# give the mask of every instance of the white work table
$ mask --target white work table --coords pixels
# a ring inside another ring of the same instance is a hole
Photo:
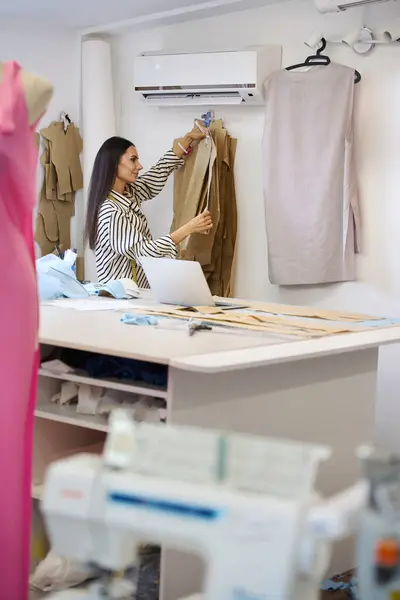
[[[97,312],[72,310],[55,306],[42,306],[40,314],[40,342],[46,344],[141,360],[168,365],[177,364],[189,357],[194,357],[212,352],[222,352],[266,345],[266,339],[259,335],[247,336],[242,334],[198,332],[190,338],[186,330],[173,330],[142,326],[131,326],[121,323],[121,312],[101,311]]]
[[[303,339],[269,335],[198,332],[191,337],[183,330],[168,330],[145,326],[129,326],[120,322],[121,312],[101,311],[80,311],[54,306],[41,306],[40,344],[75,349],[168,365],[168,386],[161,396],[167,399],[168,420],[173,423],[217,428],[317,443],[333,447],[333,457],[321,468],[317,483],[318,491],[328,496],[352,484],[360,475],[355,452],[359,446],[374,440],[375,398],[378,353],[379,346],[400,341],[400,326],[310,339]],[[162,600],[175,600],[201,590],[202,567],[199,559],[168,550],[163,556]],[[351,543],[336,546],[331,573],[342,572],[354,566]],[[107,430],[106,426],[96,427],[96,417],[92,417],[87,429]],[[144,393],[157,395],[156,390],[147,389]],[[43,418],[43,411],[36,415]]]
[[[213,373],[260,366],[365,349],[400,341],[400,327],[378,328],[365,331],[328,336],[312,339],[302,339],[288,336],[259,334],[250,331],[246,334],[233,331],[224,333],[217,330],[213,332],[197,332],[192,338],[183,330],[158,329],[154,327],[142,327],[128,326],[120,322],[121,312],[129,312],[129,307],[148,306],[153,308],[158,305],[151,301],[132,301],[125,311],[81,311],[60,307],[56,305],[42,305],[40,313],[40,343],[147,361],[172,366],[186,370]]]

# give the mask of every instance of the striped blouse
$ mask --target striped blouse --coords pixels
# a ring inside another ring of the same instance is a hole
[[[105,283],[112,279],[129,278],[134,278],[141,289],[149,287],[145,274],[140,265],[140,257],[176,258],[177,249],[169,234],[154,241],[147,220],[141,209],[141,203],[158,195],[163,189],[170,174],[185,163],[171,149],[154,167],[144,174],[138,177],[135,183],[130,185],[126,193],[122,195],[112,190],[108,198],[104,201],[99,210],[95,248],[95,254],[98,282]]]

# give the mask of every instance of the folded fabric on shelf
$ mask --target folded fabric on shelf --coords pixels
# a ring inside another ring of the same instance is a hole
[[[57,403],[61,405],[67,405],[72,403],[77,400],[78,396],[80,390],[78,385],[75,383],[70,381],[66,381],[61,383],[61,391],[53,396],[51,399],[51,403]]]
[[[68,365],[85,373],[90,377],[97,378],[108,378],[129,381],[143,382],[165,388],[167,384],[168,367],[164,365],[159,365],[131,359],[119,358],[111,356],[94,354],[92,353],[67,349],[63,349],[59,358]]]

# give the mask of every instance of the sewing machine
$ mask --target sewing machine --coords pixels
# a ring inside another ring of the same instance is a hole
[[[363,482],[326,502],[321,502],[313,490],[318,464],[329,457],[329,449],[319,446],[191,428],[137,423],[121,409],[111,414],[109,431],[103,456],[80,455],[51,464],[47,475],[42,506],[54,551],[61,555],[98,568],[103,577],[85,591],[54,594],[53,600],[96,600],[102,598],[132,598],[134,591],[127,582],[113,576],[135,564],[139,544],[149,542],[202,555],[208,565],[203,594],[204,600],[317,600],[320,586],[329,562],[331,541],[347,536],[353,531],[367,496],[367,484]],[[370,557],[373,542],[369,526],[363,538],[362,555]],[[367,590],[365,600],[397,600],[397,596],[371,596]]]

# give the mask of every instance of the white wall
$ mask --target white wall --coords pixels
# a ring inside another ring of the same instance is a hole
[[[364,78],[357,88],[356,122],[357,159],[364,227],[364,247],[358,263],[359,281],[354,283],[297,289],[280,289],[268,283],[266,244],[262,191],[262,161],[260,149],[263,126],[263,110],[255,108],[221,108],[218,112],[232,135],[239,139],[236,167],[239,219],[238,254],[236,293],[240,296],[294,303],[353,309],[375,313],[400,314],[400,72],[400,47],[378,47],[368,56],[359,56],[346,46],[329,46],[329,53],[333,59],[360,70]],[[362,10],[352,10],[340,15],[318,15],[311,0],[294,0],[265,8],[131,34],[126,34],[114,41],[114,59],[117,78],[116,99],[120,134],[133,140],[137,146],[143,163],[147,168],[170,146],[173,138],[190,128],[194,117],[200,115],[191,109],[157,109],[143,106],[133,93],[132,57],[141,52],[153,50],[199,50],[235,48],[258,44],[277,43],[282,45],[284,66],[299,61],[309,53],[304,43],[314,29],[322,29],[328,37],[336,38],[364,24],[378,30],[400,19],[400,7],[391,3]],[[381,438],[392,443],[396,443],[400,409],[398,401],[400,348],[395,347],[381,351],[378,416]],[[150,203],[147,210],[154,233],[158,235],[168,231],[171,218],[172,187],[172,181],[162,196]]]
[[[36,25],[32,26],[27,22],[21,24],[21,20],[12,20],[2,19],[0,25],[0,61],[16,60],[26,70],[46,78],[54,85],[54,94],[49,109],[39,125],[39,129],[45,126],[53,120],[59,119],[61,110],[67,112],[75,123],[79,124],[80,90],[80,37],[77,33],[67,30],[61,25],[58,29]],[[72,230],[73,244],[75,244],[78,232],[82,227],[83,202],[81,194],[77,194],[76,205],[77,216],[73,219]],[[42,176],[42,171],[38,170],[38,189]]]

